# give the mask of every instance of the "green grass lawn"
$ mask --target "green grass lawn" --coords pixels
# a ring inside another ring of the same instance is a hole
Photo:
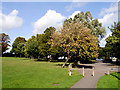
[[[68,76],[68,69],[66,68],[62,68],[56,64],[58,64],[58,62],[54,63],[43,62],[33,61],[29,59],[23,58],[4,57],[2,59],[2,88],[68,88],[70,87],[82,78],[82,74],[81,76],[77,71],[72,71],[72,76]]]
[[[115,75],[118,76],[118,75],[116,75],[116,73],[110,74],[110,75],[105,75],[105,76],[103,76],[98,80],[98,82],[97,82],[97,88],[118,88],[120,85],[119,85],[120,84],[120,81],[118,80],[118,78],[115,77]],[[114,74],[115,74],[115,75]]]

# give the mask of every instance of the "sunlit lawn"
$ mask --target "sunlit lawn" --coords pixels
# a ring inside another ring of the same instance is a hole
[[[112,74],[103,76],[99,79],[97,84],[97,88],[116,88],[120,87],[120,86],[119,83],[120,85],[120,80],[114,76],[116,75],[117,77],[120,76],[120,75],[116,74],[118,73],[114,73]]]
[[[33,61],[29,59],[23,58],[15,58],[9,57],[5,57],[3,58],[2,59],[2,87],[5,88],[68,88],[70,87],[82,78],[82,74],[81,76],[77,71],[72,71],[72,77],[68,76],[68,69],[66,68],[62,68],[56,64],[58,64],[58,62],[54,63],[44,62]]]

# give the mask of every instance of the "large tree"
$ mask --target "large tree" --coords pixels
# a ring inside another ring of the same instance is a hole
[[[33,36],[29,39],[28,40],[25,44],[25,51],[24,49],[25,53],[26,58],[27,57],[34,58],[38,58],[39,53],[38,49],[38,45],[39,45],[36,37],[34,36]]]
[[[99,22],[98,19],[93,19],[93,18],[90,12],[88,10],[85,14],[83,11],[80,13],[78,13],[78,14],[73,17],[75,18],[66,19],[64,22],[64,24],[74,23],[78,22],[82,24],[84,24],[84,26],[92,30],[92,32],[91,33],[96,36],[100,38],[98,39],[102,39],[104,36],[106,32],[105,29],[105,27],[102,27],[102,23]]]
[[[19,56],[20,54],[20,57],[25,56],[24,54],[24,50],[25,46],[24,48],[25,44],[26,43],[19,43],[17,46],[16,52]]]
[[[48,44],[48,42],[50,38],[50,36],[54,33],[56,29],[54,27],[50,27],[46,29],[43,34],[37,34],[37,38],[39,45],[38,47],[39,51],[39,55],[43,57],[46,57],[51,54],[49,53],[51,52],[49,48],[50,48],[50,44]]]
[[[116,57],[120,59],[120,22],[116,23],[115,21],[113,25],[111,25],[111,28],[109,26],[110,31],[111,29],[112,34],[112,35],[107,38],[106,41],[107,42],[105,47],[107,51],[105,52],[109,54],[109,57]]]
[[[98,43],[98,38],[91,34],[92,30],[89,29],[82,24],[78,23],[68,23],[70,24],[66,24],[63,26],[64,27],[60,29],[59,32],[55,32],[52,36],[50,43],[51,43],[51,48],[54,48],[59,46],[60,47],[63,49],[63,52],[66,52],[68,56],[67,60],[65,62],[62,67],[64,67],[67,62],[72,58],[74,57],[75,60],[74,61],[76,60],[77,61],[79,57],[79,60],[88,60],[89,58],[93,58],[98,56],[97,49],[98,51],[98,46],[97,41]]]
[[[105,52],[107,51],[105,47],[99,47],[98,53],[99,51],[98,58],[101,59],[105,59],[109,56],[108,53]]]
[[[49,41],[50,37],[51,36],[53,32],[55,32],[56,29],[54,27],[50,27],[46,29],[43,34],[37,34],[36,36],[32,36],[32,38],[31,38],[26,42],[25,47],[25,55],[29,57],[37,58],[41,58],[46,57],[49,55],[50,55],[50,49],[49,51],[50,45],[51,44],[46,43]]]
[[[24,45],[26,41],[25,38],[21,37],[17,37],[14,42],[12,46],[11,52],[14,53],[16,54],[14,55],[20,56],[24,54],[22,48],[23,50]]]
[[[10,43],[10,39],[8,35],[4,33],[1,33],[0,36],[0,55],[4,54],[2,53],[9,49],[8,47],[10,46],[9,43]]]

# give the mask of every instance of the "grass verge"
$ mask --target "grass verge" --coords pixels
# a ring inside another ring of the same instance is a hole
[[[113,73],[109,75],[102,76],[98,81],[97,84],[97,88],[119,88],[120,84],[119,86],[120,80],[117,78],[115,77],[120,75],[117,74],[119,73],[114,72],[116,73]]]
[[[82,78],[83,76],[78,73],[77,71],[72,71],[72,76],[68,76],[68,72],[67,68],[60,68],[60,66],[57,66],[59,62],[53,63],[33,61],[29,59],[23,58],[17,58],[7,57],[3,57],[2,60],[2,88],[68,88],[70,87]]]

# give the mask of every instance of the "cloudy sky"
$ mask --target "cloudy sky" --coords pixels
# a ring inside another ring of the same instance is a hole
[[[11,46],[15,39],[15,38],[19,36],[24,37],[28,40],[32,35],[39,34],[43,33],[46,28],[52,26],[56,27],[57,28],[62,24],[64,20],[69,18],[72,17],[72,18],[78,13],[82,11],[87,12],[85,11],[90,11],[94,19],[97,18],[98,18],[99,22],[102,22],[104,27],[106,27],[106,31],[107,33],[105,37],[101,40],[100,45],[102,47],[104,47],[105,43],[105,38],[112,34],[111,33],[109,29],[107,27],[111,25],[115,21],[117,21],[118,15],[118,4],[114,2],[2,2],[2,10],[0,10],[0,17],[3,17],[1,18],[0,19],[0,23],[3,23],[1,24],[0,25],[0,31],[5,33],[9,35],[11,40]]]

